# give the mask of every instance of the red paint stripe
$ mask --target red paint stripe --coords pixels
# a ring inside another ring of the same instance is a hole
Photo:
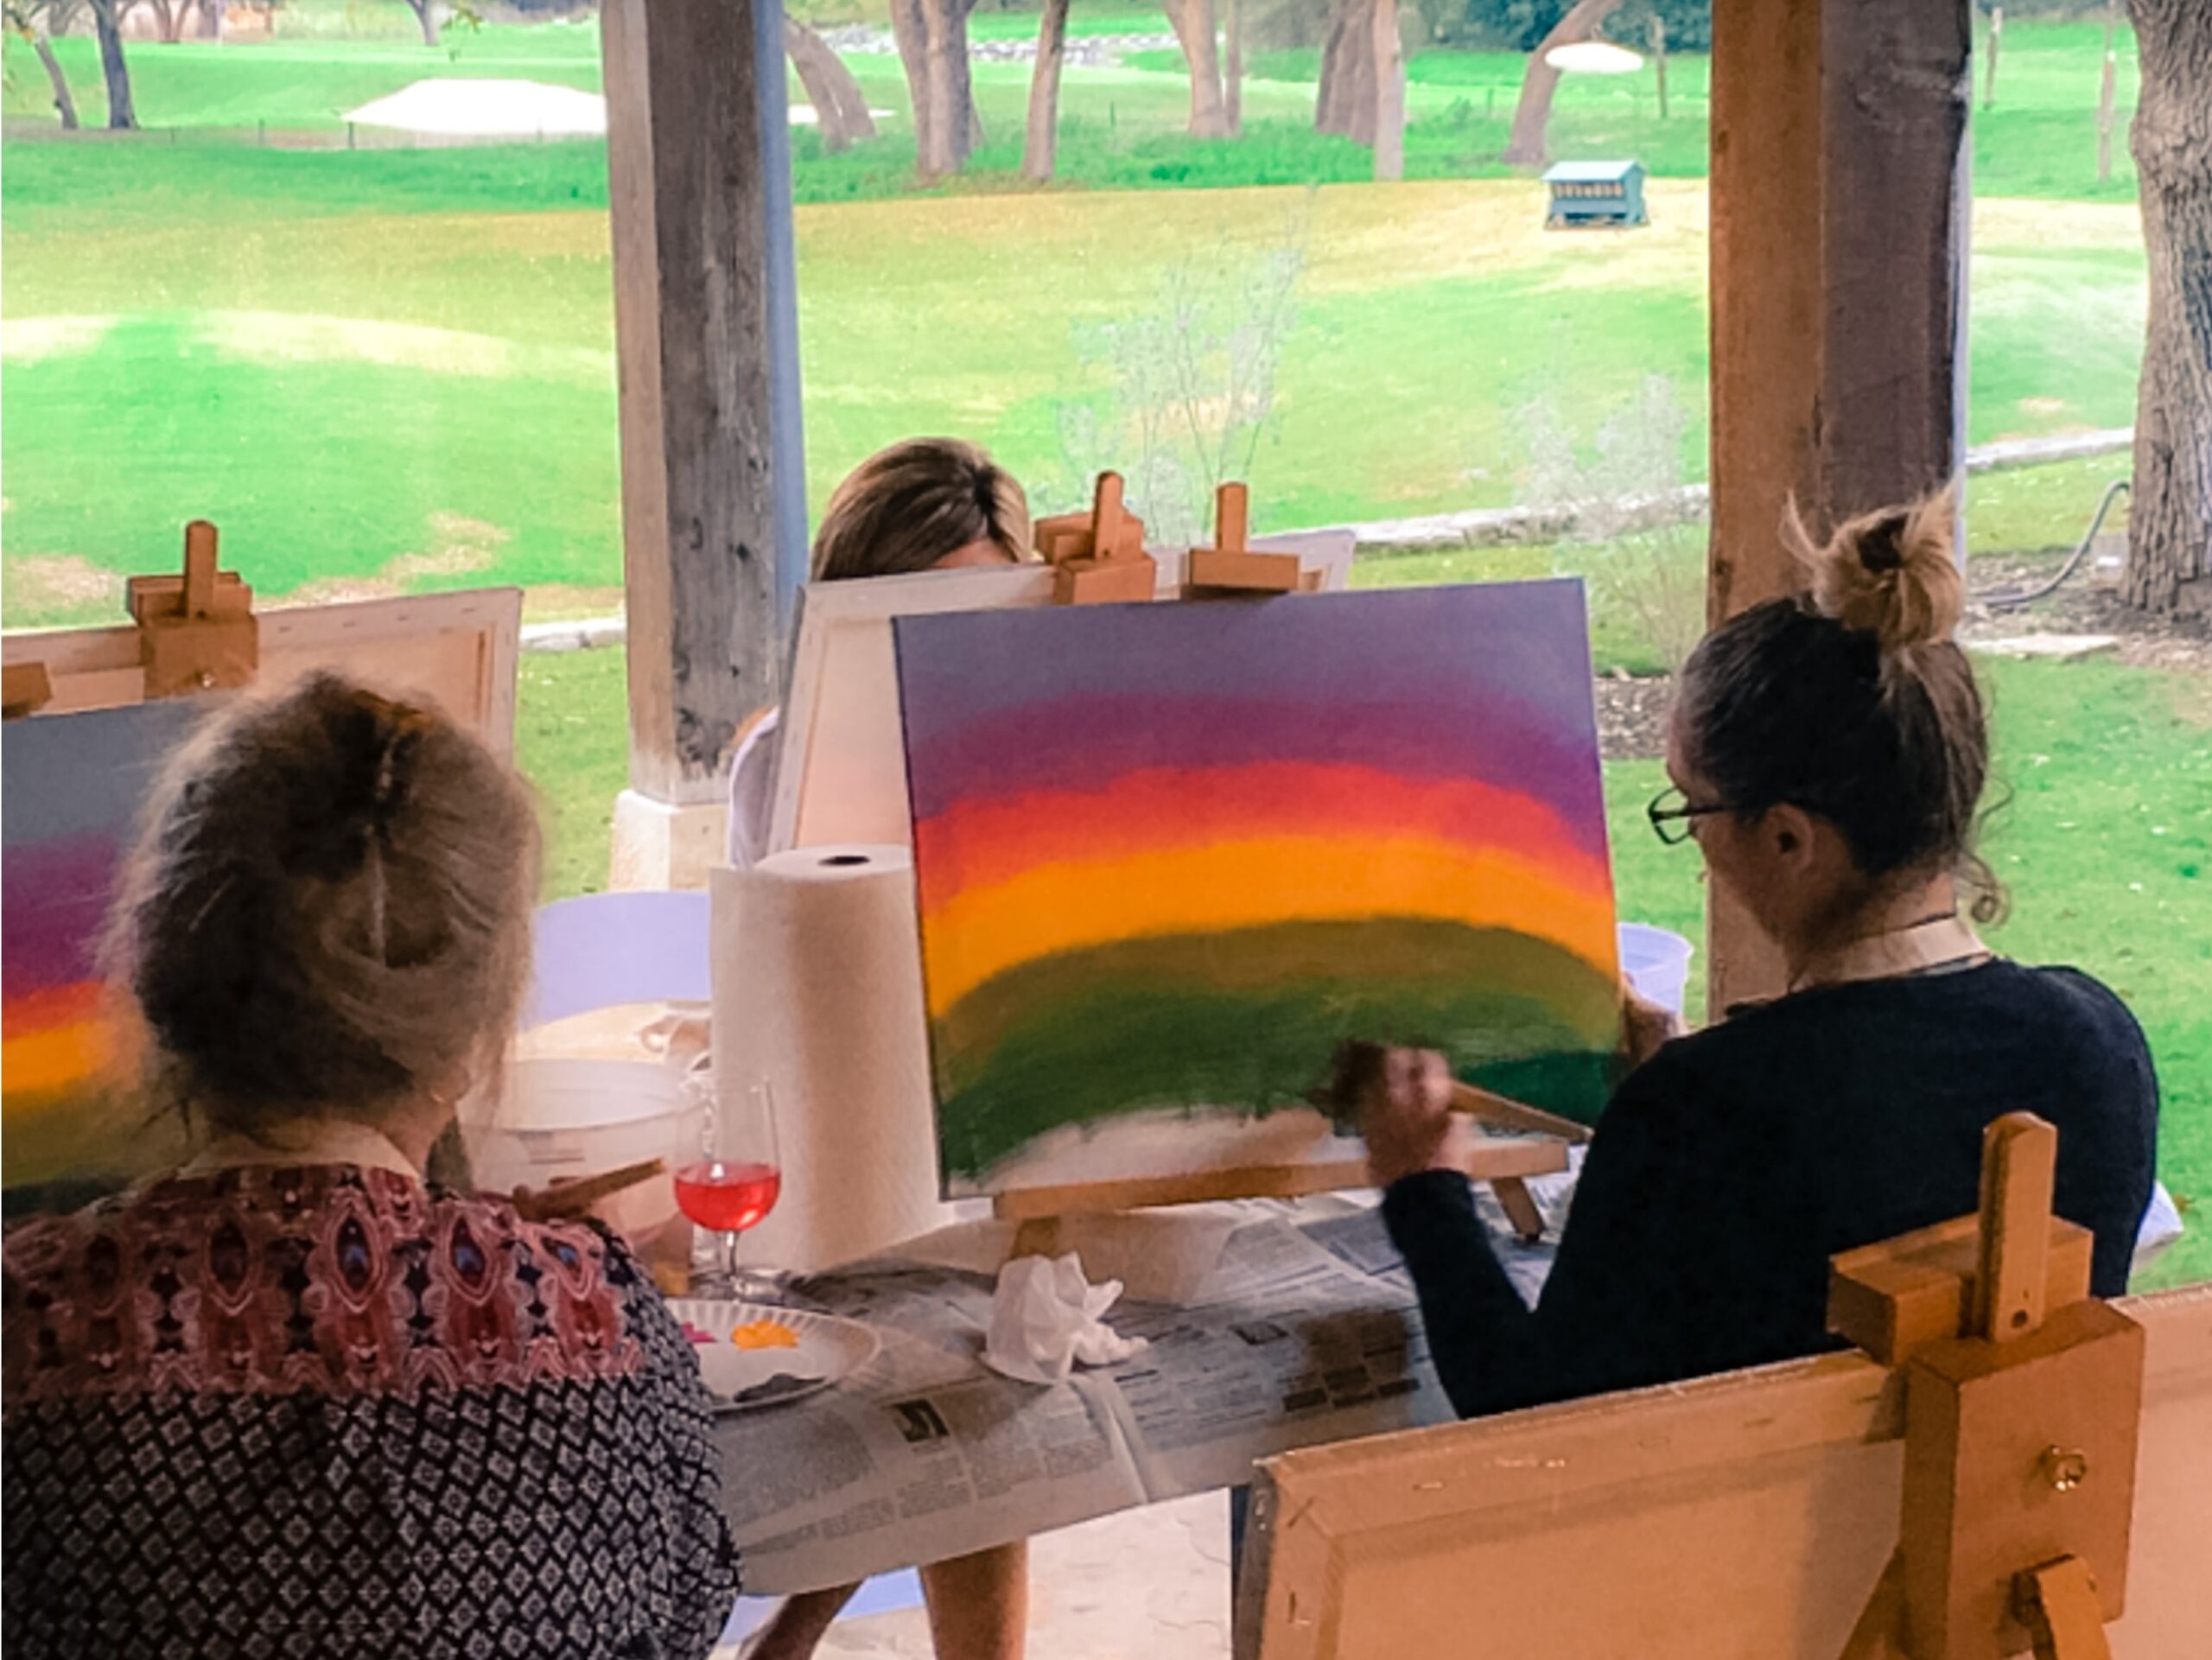
[[[963,891],[992,886],[1039,866],[1123,857],[1164,849],[1276,836],[1306,835],[1380,843],[1410,836],[1510,853],[1542,866],[1565,882],[1601,892],[1611,883],[1607,862],[1576,846],[1573,828],[1548,803],[1514,792],[1467,779],[1410,779],[1362,766],[1263,761],[1234,767],[1150,769],[1127,773],[1101,790],[1036,792],[1008,798],[965,800],[917,826],[917,860],[923,905],[932,910]]]
[[[84,981],[64,985],[41,987],[18,994],[10,988],[0,1000],[0,1028],[10,1037],[92,1020],[103,1012],[105,988],[97,981]]]

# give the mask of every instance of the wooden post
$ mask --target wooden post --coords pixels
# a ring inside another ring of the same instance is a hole
[[[779,696],[782,632],[804,564],[805,530],[782,4],[779,0],[608,0],[602,10],[620,391],[632,784],[616,811],[616,882],[623,887],[693,884],[719,854],[725,753],[743,721]]]
[[[1852,513],[1938,488],[1954,477],[1963,454],[1971,0],[1808,0],[1782,7],[1758,0],[1714,0],[1711,134],[1710,342],[1713,513],[1707,615],[1713,623],[1793,589],[1796,574],[1776,533],[1785,500],[1794,496],[1816,531]],[[1778,953],[1745,916],[1717,893],[1709,906],[1711,1011],[1784,989]]]
[[[1655,12],[1650,20],[1650,44],[1656,74],[1657,118],[1663,122],[1669,118],[1669,105],[1667,79],[1667,34],[1664,17]]]

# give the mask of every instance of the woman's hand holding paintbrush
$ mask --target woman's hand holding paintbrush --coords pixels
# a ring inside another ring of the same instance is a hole
[[[1330,1092],[1330,1110],[1339,1124],[1357,1129],[1368,1143],[1370,1169],[1376,1186],[1385,1187],[1402,1177],[1427,1170],[1461,1170],[1465,1162],[1452,1146],[1455,1119],[1465,1118],[1517,1133],[1553,1135],[1573,1142],[1589,1139],[1586,1126],[1457,1081],[1444,1058],[1437,1053],[1351,1041],[1338,1048]]]

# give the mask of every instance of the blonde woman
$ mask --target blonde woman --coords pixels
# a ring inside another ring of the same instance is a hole
[[[825,582],[1020,563],[1030,557],[1031,527],[1027,499],[1020,484],[977,447],[957,439],[931,438],[906,441],[875,454],[847,478],[830,498],[813,545],[810,579]],[[921,1568],[934,1644],[944,1660],[1018,1660],[1023,1652],[1027,1597],[1027,1545],[1026,1541]],[[766,851],[769,785],[777,715],[770,710],[742,737],[732,768],[728,859],[740,868],[755,863]],[[748,1660],[798,1660],[810,1654],[858,1587],[849,1586],[792,1597],[754,1641]]]
[[[1020,484],[974,444],[954,439],[928,438],[905,441],[876,453],[846,478],[831,497],[812,547],[810,580],[826,582],[1021,563],[1030,557],[1031,526],[1027,499]],[[733,866],[748,868],[766,854],[777,710],[757,716],[740,738],[731,771],[728,856]]]
[[[5,1240],[3,1473],[9,1654],[461,1657],[481,1654],[705,1657],[726,1623],[739,1587],[697,1361],[647,1275],[617,1238],[588,1224],[526,1223],[504,1199],[442,1192],[423,1173],[461,1099],[503,1053],[527,977],[538,841],[530,800],[514,773],[443,716],[323,676],[213,717],[159,789],[115,905],[109,951],[119,986],[143,1023],[149,1100],[182,1114],[200,1148],[183,1169],[75,1213],[11,1229]]]

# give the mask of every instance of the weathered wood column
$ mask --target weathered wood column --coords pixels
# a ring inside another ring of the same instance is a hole
[[[613,876],[616,887],[696,886],[721,853],[726,752],[743,720],[779,696],[783,628],[804,564],[805,533],[787,110],[781,0],[605,0],[602,20],[620,395],[632,785],[617,804]]]
[[[1795,573],[1776,533],[1785,500],[1794,495],[1815,531],[1857,512],[1935,489],[1957,474],[1964,447],[1971,0],[1714,0],[1712,78],[1710,297],[1713,522],[1708,613],[1714,622],[1796,587]],[[1749,919],[1717,898],[1708,912],[1712,1009],[1782,989],[1778,955]]]

